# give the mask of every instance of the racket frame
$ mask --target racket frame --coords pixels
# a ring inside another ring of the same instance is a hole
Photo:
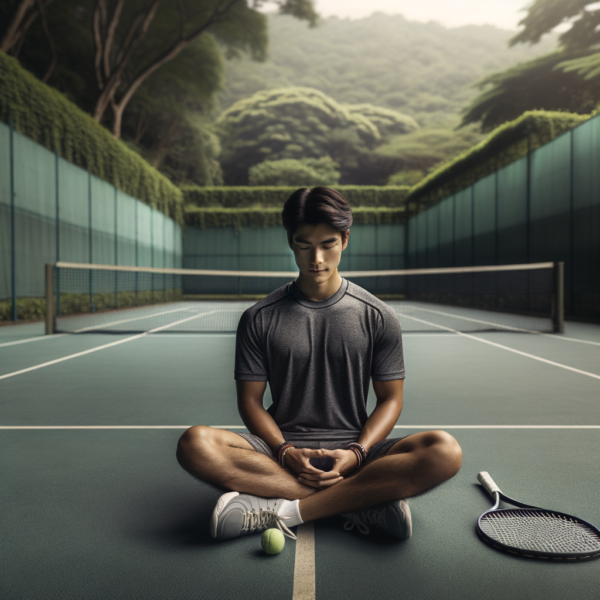
[[[492,513],[510,512],[513,509],[499,509],[500,500],[520,508],[549,513],[553,515],[580,523],[588,527],[594,531],[600,536],[600,530],[590,523],[578,517],[557,511],[546,509],[521,502],[506,495],[495,484],[491,490],[482,482],[483,487],[492,495],[495,502],[494,506],[480,515],[477,521],[476,531],[481,539],[493,548],[512,554],[528,558],[556,561],[578,561],[600,557],[600,549],[596,552],[572,553],[566,554],[545,552],[533,550],[527,550],[510,546],[488,536],[481,528],[481,521],[488,515]]]

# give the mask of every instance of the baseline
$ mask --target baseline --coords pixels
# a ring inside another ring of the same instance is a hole
[[[552,334],[526,329],[514,327],[480,319],[476,319],[452,313],[420,307],[421,306],[417,306],[413,309],[441,315],[447,316],[461,320],[491,325],[501,328],[508,331],[513,331],[543,336],[558,340],[580,343],[591,345],[600,346],[600,342],[596,342],[588,340],[583,340],[575,338],[567,337],[563,335]]]
[[[66,361],[111,347],[139,339],[146,336],[151,333],[160,331],[190,320],[212,314],[217,311],[210,311],[195,315],[178,321],[168,325],[162,326],[146,332],[132,336],[94,348],[88,350],[50,361],[11,373],[0,376],[0,380],[12,377]]]
[[[412,316],[404,315],[404,318],[412,319],[425,324],[454,333],[467,338],[483,343],[533,359],[542,362],[580,374],[600,380],[600,375],[598,375],[546,359],[538,356],[523,352],[507,346],[455,330],[451,328],[417,318]]]
[[[26,343],[48,339],[52,339],[64,336],[65,334],[56,334],[54,335],[49,335],[39,336],[34,338],[30,338],[23,340],[11,341],[13,342],[0,343],[0,347],[4,347],[9,346]]]

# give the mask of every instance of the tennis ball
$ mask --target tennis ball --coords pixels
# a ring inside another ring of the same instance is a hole
[[[261,538],[261,545],[264,552],[271,555],[278,554],[283,550],[285,543],[285,538],[282,532],[276,528],[271,528],[264,531]]]

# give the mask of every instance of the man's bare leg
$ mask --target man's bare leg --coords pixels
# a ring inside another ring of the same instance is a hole
[[[229,431],[203,426],[195,426],[187,430],[180,439],[177,452],[177,457],[182,467],[191,474],[204,481],[230,490],[267,498],[282,498],[294,500],[312,495],[319,490],[300,483],[298,479],[282,468],[271,458],[255,451],[251,445],[242,437]]]
[[[417,495],[453,477],[460,468],[462,460],[462,452],[456,440],[448,433],[441,431],[431,431],[412,435],[394,444],[385,456],[364,467],[354,475],[316,494],[300,499],[299,506],[301,518],[305,522],[320,518],[352,512],[373,507],[386,502]]]
[[[343,514],[372,507],[393,500],[417,495],[449,479],[457,473],[461,466],[462,452],[456,440],[447,432],[433,431],[414,434],[394,444],[385,456],[366,466],[354,475],[330,487],[320,490],[299,483],[296,477],[283,469],[272,459],[254,450],[246,440],[234,433],[197,425],[187,430],[180,440],[177,454],[180,463],[188,472],[202,480],[232,490],[267,498],[300,499],[299,507],[303,522],[334,515]]]

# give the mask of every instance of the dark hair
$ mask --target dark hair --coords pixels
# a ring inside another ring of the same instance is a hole
[[[350,229],[353,221],[351,208],[341,193],[333,189],[321,186],[310,189],[306,188],[299,189],[292,194],[285,203],[282,213],[282,221],[288,236],[288,242],[292,245],[292,237],[299,227],[303,224],[315,225],[320,223],[324,223],[343,233]]]

